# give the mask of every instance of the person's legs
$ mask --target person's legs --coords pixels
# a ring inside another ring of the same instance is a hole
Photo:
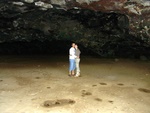
[[[75,60],[74,58],[73,63],[72,75],[76,74],[75,73],[74,71],[76,67]]]
[[[72,67],[72,59],[69,59],[69,75],[71,75]]]
[[[80,62],[80,59],[78,59],[78,75],[80,75],[80,64],[79,66]]]
[[[70,64],[69,67],[69,75],[74,75],[75,65],[75,59],[69,59]]]
[[[76,59],[76,76],[79,76],[80,74],[80,66],[79,68],[80,59]]]

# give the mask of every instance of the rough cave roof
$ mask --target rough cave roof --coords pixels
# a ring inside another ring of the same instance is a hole
[[[36,7],[41,7],[41,9],[45,10],[49,8],[54,8],[54,7],[59,9],[60,8],[66,10],[70,8],[81,8],[90,9],[96,11],[115,11],[123,13],[131,13],[135,14],[140,15],[147,10],[149,10],[150,8],[150,1],[148,0],[40,0],[42,1],[34,0],[22,0],[21,2],[16,0],[12,0],[12,1],[7,0],[10,2],[8,3],[13,3],[14,5],[23,6],[25,5],[25,3],[33,4],[34,3]]]

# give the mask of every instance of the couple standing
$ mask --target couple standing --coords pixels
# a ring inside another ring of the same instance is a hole
[[[72,43],[72,46],[69,50],[69,65],[70,63],[69,68],[69,76],[73,76],[78,77],[80,76],[80,69],[79,65],[80,61],[80,55],[81,53],[79,49],[78,50],[78,45],[74,43]],[[76,74],[75,72],[76,69]]]

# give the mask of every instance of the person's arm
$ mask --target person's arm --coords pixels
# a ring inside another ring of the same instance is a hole
[[[69,53],[71,54],[69,55],[75,58],[77,57],[75,54],[75,52],[73,48],[71,48]]]

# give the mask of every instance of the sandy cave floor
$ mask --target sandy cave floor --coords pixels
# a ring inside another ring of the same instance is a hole
[[[78,78],[70,77],[68,75],[68,56],[1,56],[0,59],[0,113],[150,113],[150,61],[146,61],[123,59],[116,60],[112,59],[101,59],[90,57],[83,56],[80,63],[81,71],[82,76]]]

